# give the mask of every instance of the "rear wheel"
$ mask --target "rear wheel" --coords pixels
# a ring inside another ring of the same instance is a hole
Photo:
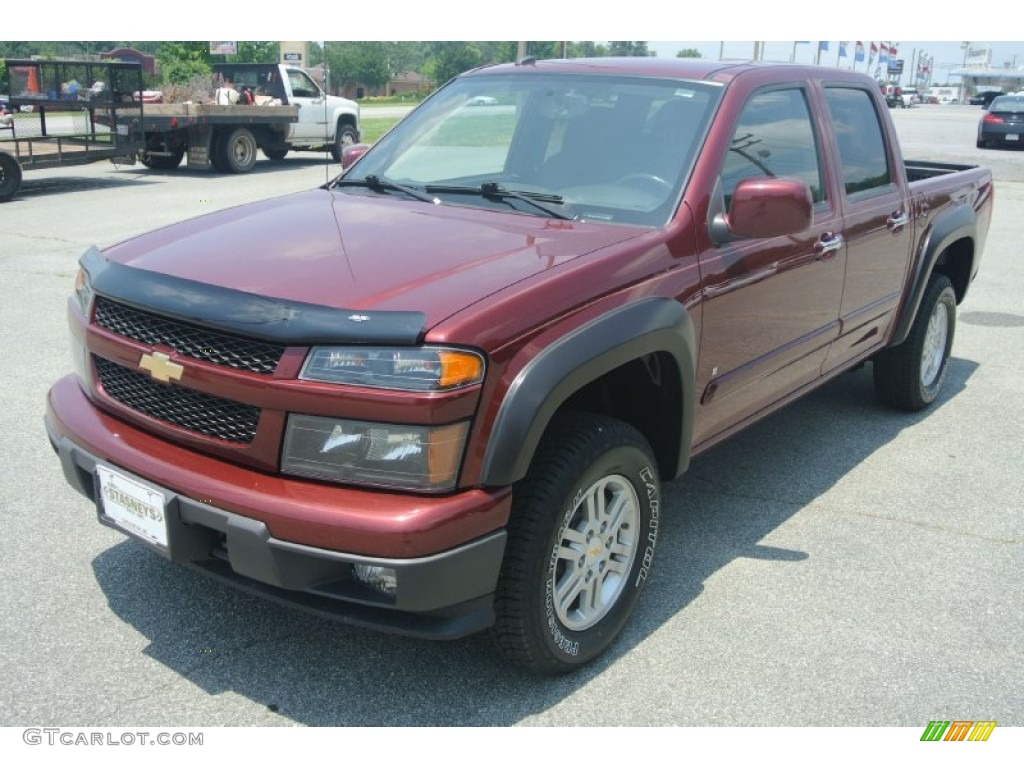
[[[14,197],[20,187],[22,179],[22,171],[20,165],[15,157],[4,152],[0,152],[0,202],[7,201]]]
[[[144,153],[141,159],[142,164],[148,168],[158,170],[171,170],[177,168],[180,164],[184,156],[184,147],[168,156],[162,155],[152,155]]]
[[[223,139],[222,150],[222,157],[226,171],[233,173],[244,173],[252,169],[257,159],[258,145],[255,138],[249,129],[240,127],[230,131]]]
[[[572,671],[600,655],[609,647],[624,626],[648,578],[657,535],[660,500],[660,485],[650,445],[634,427],[617,420],[589,414],[577,413],[557,416],[541,443],[527,477],[515,486],[505,557],[495,598],[496,621],[491,635],[500,652],[512,662],[538,673],[555,674]]]
[[[907,338],[902,344],[882,351],[874,359],[874,382],[877,395],[884,404],[903,410],[916,411],[925,408],[937,398],[946,374],[955,331],[956,315],[956,296],[948,277],[942,274],[933,274],[928,284]]]
[[[222,173],[230,172],[226,162],[225,153],[225,141],[227,137],[224,133],[217,131],[212,134],[209,149],[209,160],[211,165],[217,172]]]

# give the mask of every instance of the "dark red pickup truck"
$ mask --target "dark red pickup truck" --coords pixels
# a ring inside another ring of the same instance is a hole
[[[648,578],[658,537],[662,482],[681,476],[693,456],[851,367],[870,361],[881,401],[903,409],[923,409],[939,395],[953,339],[956,311],[977,272],[991,213],[993,182],[985,169],[903,161],[885,103],[873,80],[850,72],[794,66],[651,59],[522,62],[474,70],[442,88],[371,149],[350,148],[344,175],[320,189],[216,213],[85,254],[68,310],[77,370],[50,390],[45,425],[69,483],[96,503],[100,522],[127,532],[171,560],[188,563],[243,589],[351,622],[421,636],[452,638],[489,628],[505,656],[535,671],[566,671],[595,658],[616,638]]]

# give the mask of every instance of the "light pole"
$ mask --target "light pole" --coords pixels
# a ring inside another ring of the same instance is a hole
[[[960,103],[966,103],[966,74],[961,74],[960,95]],[[964,54],[962,68],[962,72],[966,72],[966,63],[968,56],[970,44],[970,41],[964,41],[961,46],[964,51]]]

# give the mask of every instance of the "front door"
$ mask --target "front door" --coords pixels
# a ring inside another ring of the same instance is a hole
[[[811,188],[814,205],[813,226],[797,235],[764,239],[737,239],[700,255],[704,298],[698,383],[701,393],[696,417],[694,441],[696,448],[818,377],[827,352],[838,333],[838,316],[843,290],[845,252],[841,235],[841,211],[827,182],[821,142],[811,115],[807,90],[800,85],[757,91],[748,99],[738,119],[719,177],[727,206],[736,184],[745,178],[783,176],[804,179]]]
[[[293,126],[293,138],[309,142],[330,143],[330,134],[327,125],[326,100],[322,91],[305,71],[295,69],[286,69],[292,103],[299,106],[298,122]]]

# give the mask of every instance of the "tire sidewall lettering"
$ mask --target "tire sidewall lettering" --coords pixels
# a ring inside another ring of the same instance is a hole
[[[657,541],[660,511],[660,486],[656,469],[652,468],[640,454],[630,453],[629,457],[619,461],[615,468],[606,467],[603,472],[595,472],[593,467],[582,475],[562,510],[545,565],[543,585],[543,622],[547,646],[557,655],[580,661],[596,655],[603,647],[603,639],[609,632],[614,636],[623,625],[649,576]],[[572,519],[588,488],[601,474],[622,474],[633,486],[639,503],[641,534],[636,546],[641,549],[635,555],[626,586],[609,612],[595,625],[581,632],[570,630],[562,624],[554,610],[555,574],[563,531]]]

